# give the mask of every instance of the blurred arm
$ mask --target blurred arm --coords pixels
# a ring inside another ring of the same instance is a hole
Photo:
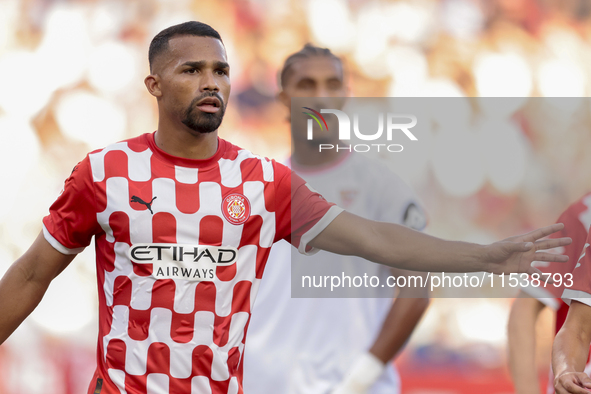
[[[555,389],[558,394],[572,393],[577,394],[583,394],[591,392],[582,387],[591,388],[591,379],[583,372],[589,352],[589,348],[591,341],[591,307],[585,304],[572,300],[566,320],[564,324],[556,336],[553,347],[552,364],[555,377]]]
[[[366,394],[383,373],[389,361],[393,359],[406,343],[427,307],[429,303],[427,288],[401,287],[399,297],[418,297],[416,298],[397,298],[394,302],[382,325],[381,329],[375,341],[369,351],[359,356],[357,360],[347,372],[343,380],[330,394]],[[426,277],[426,274],[393,269],[395,276],[409,276],[409,275]]]
[[[378,335],[374,343],[370,349],[370,352],[385,364],[395,357],[406,343],[417,325],[428,306],[430,301],[427,288],[416,288],[408,286],[400,289],[399,296],[394,301]],[[401,270],[391,269],[396,276],[421,276],[425,280],[426,274]]]
[[[50,283],[58,274],[62,272],[76,255],[64,255],[53,248],[40,233],[27,252],[12,265],[0,281],[0,343],[3,343],[22,322],[35,308],[40,302]]]
[[[509,365],[511,374],[514,384],[516,394],[540,394],[540,390],[535,359],[535,350],[536,346],[535,335],[535,326],[539,315],[545,306],[544,304],[535,298],[526,297],[528,298],[516,298],[511,308],[508,325],[508,339]]]

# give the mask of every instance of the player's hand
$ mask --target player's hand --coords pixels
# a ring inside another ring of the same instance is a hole
[[[554,382],[554,386],[557,394],[587,394],[591,393],[591,379],[586,373],[582,372],[566,372],[555,378]]]
[[[368,390],[362,387],[352,387],[349,385],[346,386],[342,384],[338,385],[333,391],[330,392],[330,394],[366,394]]]
[[[486,260],[488,263],[487,271],[496,274],[523,273],[532,274],[537,273],[541,275],[541,271],[530,265],[534,261],[557,262],[564,262],[568,261],[568,256],[544,252],[542,250],[568,245],[572,243],[572,239],[568,237],[548,239],[541,239],[556,232],[560,231],[565,227],[561,222],[553,225],[544,227],[525,234],[511,237],[506,239],[486,246]]]
[[[343,381],[333,389],[330,394],[366,394],[370,388],[382,374],[386,367],[382,361],[381,361],[371,353],[367,352],[359,357],[357,361],[345,375],[345,377]]]

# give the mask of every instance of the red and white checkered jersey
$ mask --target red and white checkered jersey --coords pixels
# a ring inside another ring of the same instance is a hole
[[[555,283],[560,285],[549,284],[544,287],[529,286],[523,290],[529,294],[553,309],[556,313],[555,324],[555,334],[559,331],[564,323],[570,306],[560,298],[567,285],[571,284],[570,276],[578,262],[586,242],[588,231],[591,224],[591,192],[572,204],[562,213],[557,221],[565,226],[562,231],[552,234],[549,238],[571,237],[573,242],[568,246],[556,248],[550,252],[567,255],[569,259],[567,263],[549,262],[537,262],[533,264],[544,273],[559,274],[554,279]],[[554,393],[554,374],[550,368],[547,389],[547,394]],[[546,280],[542,277],[542,283]],[[588,363],[587,368],[591,367]]]
[[[584,244],[580,255],[572,272],[572,285],[566,286],[561,298],[569,305],[572,299],[591,306],[591,259],[589,245],[591,242],[590,234],[587,234],[586,242]],[[591,197],[587,197],[589,203],[591,206]]]
[[[342,210],[309,189],[303,180],[281,164],[256,156],[219,138],[216,155],[206,160],[190,160],[169,155],[156,146],[153,134],[145,134],[91,153],[80,162],[66,181],[63,192],[50,209],[50,213],[43,221],[45,238],[60,252],[69,254],[78,253],[95,237],[99,299],[99,328],[97,368],[88,393],[167,394],[171,393],[212,394],[242,393],[242,357],[250,313],[271,245],[281,239],[286,239],[303,252],[312,252],[306,244],[323,230]]]
[[[565,288],[565,284],[569,284],[569,274],[574,270],[585,245],[589,228],[591,224],[591,193],[585,195],[569,206],[560,216],[556,223],[563,223],[564,227],[562,231],[552,234],[549,238],[571,237],[573,241],[571,244],[564,247],[555,248],[553,252],[566,255],[570,258],[567,263],[553,262],[536,262],[534,265],[544,273],[559,274],[562,280],[555,280],[555,284],[548,284],[544,287],[537,287],[531,286],[523,289],[525,292],[538,299],[556,311],[555,332],[559,331],[565,321],[568,310],[568,305],[562,301],[561,296]],[[542,284],[546,279],[542,278]]]

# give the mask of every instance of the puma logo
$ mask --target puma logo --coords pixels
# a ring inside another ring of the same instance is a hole
[[[153,199],[148,203],[144,201],[140,198],[134,195],[131,199],[131,202],[134,202],[139,203],[146,206],[151,213],[152,215],[153,213],[151,206],[153,202],[157,197],[153,197]]]

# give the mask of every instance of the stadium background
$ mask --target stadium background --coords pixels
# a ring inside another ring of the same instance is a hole
[[[262,155],[280,159],[289,154],[289,133],[285,110],[274,101],[277,71],[285,57],[307,42],[328,47],[345,58],[355,96],[417,96],[456,97],[467,105],[466,117],[486,117],[489,112],[480,97],[522,97],[503,117],[510,131],[483,143],[475,133],[462,136],[471,139],[472,149],[455,153],[447,144],[454,135],[435,135],[432,146],[447,147],[448,156],[428,152],[411,166],[396,170],[415,187],[429,212],[429,233],[449,238],[488,242],[553,222],[568,204],[590,189],[591,103],[587,97],[591,91],[591,3],[585,0],[419,0],[413,1],[313,0],[222,0],[207,2],[196,0],[122,0],[102,1],[0,0],[0,274],[25,250],[40,230],[40,220],[60,191],[65,178],[86,152],[111,142],[156,129],[156,104],[141,82],[147,73],[147,49],[150,39],[164,27],[193,18],[208,23],[222,33],[231,66],[232,95],[220,136]],[[94,367],[96,336],[96,288],[92,247],[87,249],[53,284],[38,309],[0,349],[0,394],[71,394],[85,392]],[[478,299],[436,298],[400,360],[404,394],[513,393],[506,365],[506,326],[511,299]],[[540,379],[546,380],[552,333],[551,314],[545,313],[538,326]],[[532,97],[575,97],[571,99],[545,102]],[[498,146],[510,147],[511,156],[499,156]]]

